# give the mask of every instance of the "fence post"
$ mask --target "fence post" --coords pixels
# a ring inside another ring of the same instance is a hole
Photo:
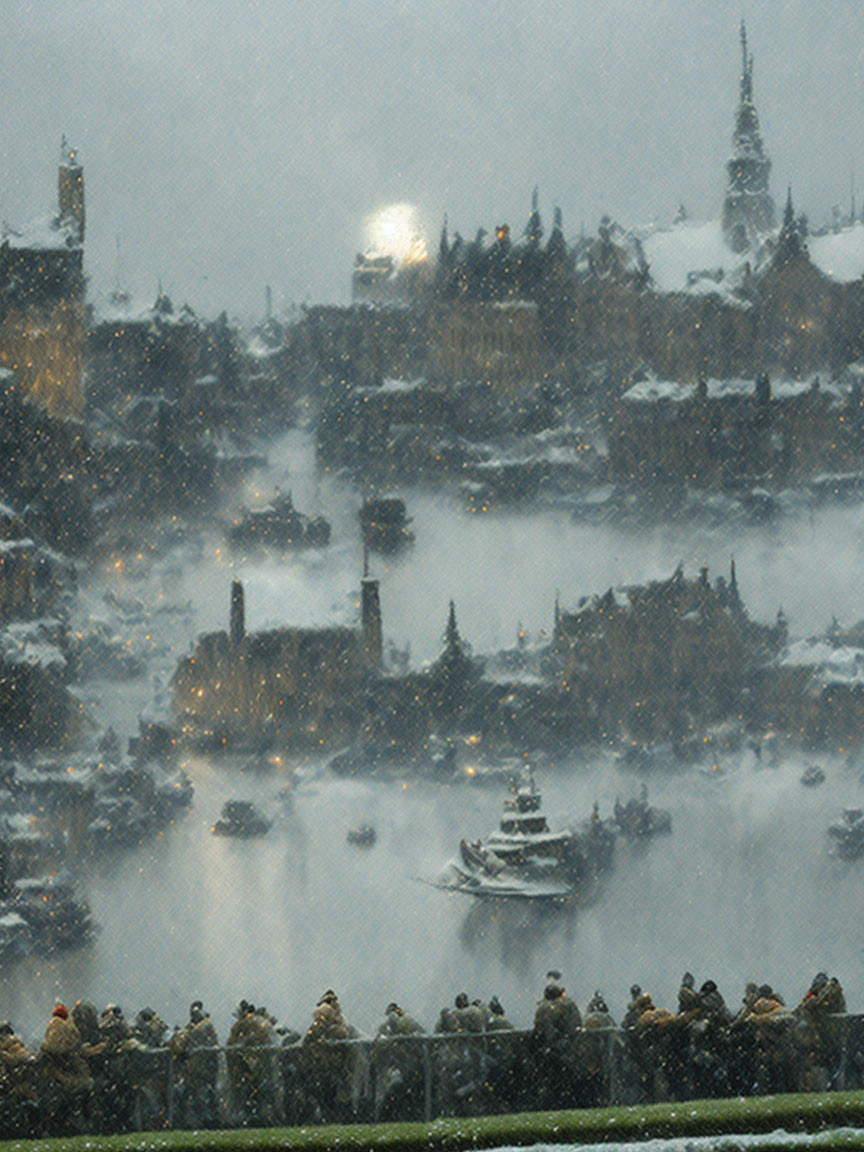
[[[174,1122],[175,1104],[175,1078],[174,1055],[170,1048],[168,1050],[167,1070],[166,1099],[168,1128],[173,1130],[175,1126]]]
[[[428,1123],[432,1118],[432,1075],[431,1048],[432,1040],[430,1036],[425,1036],[422,1041],[423,1045],[424,1093],[424,1121]]]

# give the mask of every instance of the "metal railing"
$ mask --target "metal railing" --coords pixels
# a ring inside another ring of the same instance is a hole
[[[417,1034],[272,1046],[195,1048],[176,1058],[170,1048],[120,1048],[91,1070],[93,1083],[70,1099],[61,1090],[42,1091],[39,1058],[32,1063],[29,1095],[6,1071],[0,1077],[0,1136],[55,1132],[59,1115],[76,1130],[99,1132],[169,1128],[255,1127],[384,1120],[432,1120],[438,1117],[651,1102],[658,1100],[864,1086],[864,1016],[835,1016],[820,1033],[805,1034],[792,1014],[775,1023],[771,1033],[727,1028],[713,1037],[683,1028],[662,1033],[590,1028],[546,1040],[527,1030]]]

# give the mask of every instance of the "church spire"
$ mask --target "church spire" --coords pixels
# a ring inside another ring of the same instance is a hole
[[[524,234],[529,244],[533,246],[539,245],[543,235],[543,228],[539,210],[539,191],[536,185],[532,191],[531,212]]]
[[[753,57],[748,50],[746,27],[743,20],[740,27],[741,57],[740,92],[733,136],[733,154],[727,163],[728,183],[723,206],[723,230],[726,241],[733,251],[741,253],[757,246],[762,235],[772,230],[775,224],[775,207],[769,188],[771,162],[765,150],[760,131],[758,117],[753,98]]]
[[[753,59],[752,55],[748,55],[746,24],[742,17],[740,28],[740,35],[742,55],[742,69],[740,81],[740,99],[742,103],[747,102],[752,103],[752,79]]]
[[[807,254],[806,235],[806,225],[803,219],[796,219],[792,198],[791,185],[787,189],[787,198],[784,210],[782,225],[778,236],[774,260],[775,266],[784,265]]]

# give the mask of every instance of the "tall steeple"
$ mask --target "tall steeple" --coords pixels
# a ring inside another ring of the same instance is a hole
[[[541,241],[543,234],[543,229],[539,209],[539,192],[536,185],[532,192],[531,213],[524,234],[529,245],[536,247]]]
[[[78,161],[77,150],[69,145],[64,134],[61,141],[61,151],[58,172],[58,219],[60,225],[68,227],[78,245],[83,244],[85,233],[85,207],[83,169]]]
[[[769,190],[771,163],[765,150],[759,127],[758,117],[753,99],[753,55],[748,53],[746,26],[742,19],[740,30],[742,62],[739,99],[733,135],[733,154],[727,163],[728,183],[723,206],[723,231],[727,244],[736,252],[740,253],[756,246],[761,235],[771,230],[775,224],[775,206]]]

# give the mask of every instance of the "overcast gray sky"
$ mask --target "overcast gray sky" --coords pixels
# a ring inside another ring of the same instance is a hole
[[[698,218],[716,216],[722,198],[739,71],[738,22],[744,12],[755,57],[755,93],[779,202],[791,181],[797,205],[818,222],[837,202],[847,205],[852,170],[864,199],[864,0],[628,0],[301,0],[35,0],[4,0],[0,53],[2,89],[0,215],[14,225],[49,210],[54,202],[60,136],[67,132],[85,167],[88,218],[87,261],[93,295],[113,287],[119,235],[125,285],[149,299],[160,280],[178,303],[187,300],[198,310],[248,316],[263,309],[265,283],[272,284],[276,303],[347,300],[354,253],[364,245],[364,219],[390,201],[416,204],[433,247],[444,211],[464,235],[505,220],[521,232],[536,183],[547,222],[557,202],[572,234],[607,211],[626,224],[670,221],[680,201]]]

